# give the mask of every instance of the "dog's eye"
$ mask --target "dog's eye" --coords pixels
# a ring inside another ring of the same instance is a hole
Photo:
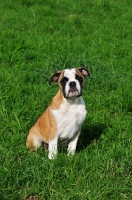
[[[81,77],[77,75],[76,74],[76,78],[81,84],[83,80],[82,77]]]
[[[62,81],[67,82],[69,79],[67,77],[63,77]]]

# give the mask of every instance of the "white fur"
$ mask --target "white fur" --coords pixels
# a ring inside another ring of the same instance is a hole
[[[49,141],[49,147],[50,145],[49,152],[48,158],[52,159],[53,155],[51,154],[56,155],[57,151],[57,145],[59,137],[62,140],[69,140],[68,149],[68,154],[74,154],[74,152],[75,152],[78,139],[78,133],[80,132],[81,126],[86,116],[86,110],[84,102],[82,97],[78,97],[80,98],[68,100],[64,98],[64,100],[63,104],[61,104],[59,109],[57,110],[51,110],[51,111],[55,118],[57,123],[57,137],[53,141]],[[52,147],[53,144],[53,149]]]
[[[50,159],[54,159],[56,157],[58,150],[57,151],[58,141],[58,136],[56,136],[53,140],[49,141],[49,145],[48,152],[49,150],[48,157]]]

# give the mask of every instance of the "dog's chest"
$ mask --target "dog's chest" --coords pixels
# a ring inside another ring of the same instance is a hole
[[[80,99],[82,100],[77,103],[72,104],[64,102],[65,103],[61,104],[59,109],[57,110],[52,110],[52,112],[56,120],[57,124],[57,134],[59,135],[60,139],[71,139],[77,132],[80,128],[82,124],[85,119],[86,115],[86,110],[85,105],[82,98]]]

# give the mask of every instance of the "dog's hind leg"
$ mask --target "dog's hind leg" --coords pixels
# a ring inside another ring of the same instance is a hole
[[[28,136],[27,139],[26,145],[27,147],[28,148],[32,150],[34,150],[38,148],[42,145],[42,139],[36,134],[31,131],[30,131]]]

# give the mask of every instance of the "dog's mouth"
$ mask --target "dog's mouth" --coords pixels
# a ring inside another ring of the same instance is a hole
[[[70,88],[68,93],[75,93],[75,92],[79,93],[78,89],[76,88]]]
[[[77,88],[70,88],[67,94],[67,97],[65,98],[75,98],[81,96],[81,94]]]

